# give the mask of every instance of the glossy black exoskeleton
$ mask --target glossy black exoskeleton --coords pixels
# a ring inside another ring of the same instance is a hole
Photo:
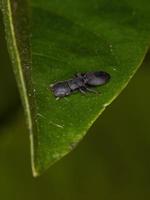
[[[90,87],[98,86],[106,84],[109,80],[110,79],[110,75],[106,72],[102,71],[98,71],[96,72],[79,73],[77,74],[71,79],[67,80],[55,83],[55,84],[50,85],[51,90],[52,88],[52,92],[53,92],[55,97],[59,98],[64,97],[69,95],[73,92],[75,91],[79,91],[83,93],[84,93],[87,91],[96,92],[96,91],[91,89]]]

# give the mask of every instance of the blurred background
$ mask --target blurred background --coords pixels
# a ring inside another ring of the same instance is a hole
[[[36,179],[32,177],[30,162],[30,154],[29,135],[26,129],[25,120],[18,93],[5,43],[2,21],[2,16],[0,15],[0,81],[0,90],[1,94],[0,99],[0,199],[5,200],[39,200],[43,199],[64,200],[101,200],[111,200],[150,199],[150,120],[149,122],[150,108],[149,104],[150,100],[149,84],[150,86],[150,54],[149,52],[142,66],[138,71],[125,90],[121,94],[104,112],[89,131],[87,135],[80,143],[75,150],[58,162],[40,177]]]

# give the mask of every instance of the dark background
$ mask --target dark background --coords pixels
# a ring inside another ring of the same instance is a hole
[[[34,200],[48,199],[59,200],[101,200],[111,200],[150,199],[150,123],[149,119],[150,113],[150,93],[149,91],[150,81],[149,77],[150,73],[150,57],[149,52],[142,66],[138,71],[127,87],[122,93],[104,112],[92,127],[87,135],[77,147],[76,149],[53,166],[39,178],[33,178],[31,173],[30,156],[29,135],[26,129],[24,116],[12,70],[5,43],[3,28],[1,28],[0,33],[0,99],[0,199],[5,200]],[[0,19],[0,27],[3,27],[2,22]]]

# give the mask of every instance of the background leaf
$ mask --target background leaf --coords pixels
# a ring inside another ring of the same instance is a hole
[[[27,26],[26,15],[23,4],[24,1],[17,0],[12,3],[8,0],[3,2],[3,11],[5,20],[6,28],[9,32],[7,36],[9,46],[12,51],[10,52],[14,61],[17,75],[27,113],[30,131],[31,131],[31,146],[33,170],[35,176],[44,171],[50,165],[72,150],[85,134],[94,121],[105,108],[120,92],[131,78],[142,61],[149,45],[150,37],[150,6],[148,0],[140,1],[128,1],[104,0],[72,1],[64,0],[66,1],[32,0],[29,5],[32,13],[30,20],[32,37],[31,37],[32,66],[32,72],[28,66],[30,62],[28,38],[29,35]],[[84,96],[80,94],[76,94],[57,102],[48,88],[50,84],[56,81],[68,79],[76,73],[97,70],[103,70],[108,72],[112,77],[110,83],[103,87],[96,89],[102,93],[101,96],[90,94]],[[20,60],[19,64],[16,58]],[[20,25],[25,24],[25,26]]]
[[[4,28],[2,20],[2,14],[0,11],[0,28],[1,26],[0,33],[0,46],[1,44],[0,53],[0,60],[1,64],[0,69],[0,91],[1,95],[0,100],[0,119],[2,118],[12,111],[14,111],[14,107],[15,109],[19,101],[19,96],[17,87],[13,72],[11,66],[11,62],[8,53],[5,38]]]

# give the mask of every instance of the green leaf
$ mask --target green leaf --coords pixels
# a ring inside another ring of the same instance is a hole
[[[14,68],[27,115],[31,138],[31,152],[33,172],[35,176],[40,174],[51,165],[72,150],[83,137],[93,123],[102,112],[115,98],[127,84],[132,77],[143,60],[149,46],[150,38],[150,5],[148,0],[121,0],[123,1],[115,0],[63,0],[50,0],[30,0],[28,8],[25,0],[18,0],[13,1],[7,0],[2,0],[2,7],[6,29],[9,50],[14,64]],[[96,71],[103,70],[107,72],[111,75],[111,79],[108,84],[97,88],[101,95],[97,95],[90,93],[86,95],[82,95],[78,93],[57,101],[49,90],[49,85],[57,81],[68,79],[78,72]],[[27,28],[30,23],[31,29]],[[30,51],[32,56],[32,61],[30,57]],[[31,14],[28,21],[28,14]],[[30,41],[29,45],[29,36],[31,36]]]

